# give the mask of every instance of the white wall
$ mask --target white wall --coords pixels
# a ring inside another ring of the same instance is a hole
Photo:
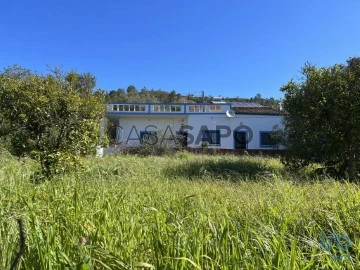
[[[220,142],[220,146],[210,146],[213,148],[230,149],[234,149],[234,144],[233,131],[238,128],[239,131],[247,131],[248,138],[251,132],[253,136],[247,145],[247,149],[261,150],[262,149],[273,149],[273,147],[260,147],[260,131],[271,132],[276,124],[282,127],[282,116],[275,115],[236,115],[232,118],[228,118],[226,115],[206,114],[202,115],[192,114],[179,116],[155,116],[151,115],[131,116],[127,116],[121,115],[118,122],[119,127],[118,132],[118,143],[123,145],[132,146],[137,146],[140,142],[140,131],[157,131],[160,136],[163,137],[166,131],[165,137],[171,136],[170,130],[175,137],[176,132],[180,130],[182,125],[188,128],[183,131],[188,131],[190,143],[188,147],[201,147],[201,127],[205,125],[208,130],[216,130],[223,126],[221,130],[222,136],[225,136],[227,132],[226,127],[232,129],[227,137],[222,137]],[[161,142],[162,138],[158,138]]]
[[[260,131],[273,131],[273,127],[277,124],[281,128],[282,116],[264,115],[242,115],[237,115],[233,118],[229,118],[225,115],[208,115],[204,116],[196,115],[188,115],[188,125],[194,127],[190,132],[194,137],[195,141],[191,144],[188,146],[193,147],[201,147],[201,142],[200,144],[196,142],[196,138],[200,132],[201,126],[206,125],[209,131],[219,129],[220,126],[226,126],[230,127],[231,133],[229,136],[221,138],[220,146],[212,146],[212,148],[230,149],[234,149],[233,131],[238,128],[239,131],[247,131],[248,137],[252,131],[253,137],[246,147],[249,149],[274,149],[271,147],[260,147]],[[227,132],[226,127],[221,128],[221,133],[224,137]]]
[[[173,136],[171,134],[176,136],[176,132],[178,132],[182,124],[187,125],[187,120],[186,115],[178,116],[158,116],[144,115],[140,117],[129,117],[123,116],[119,119],[118,126],[119,124],[118,133],[118,143],[123,144],[130,146],[135,146],[139,145],[140,141],[140,131],[156,131],[159,135],[160,142],[164,136],[168,138]]]

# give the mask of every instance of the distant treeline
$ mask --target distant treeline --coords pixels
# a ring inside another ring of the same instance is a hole
[[[126,89],[120,88],[116,90],[111,90],[106,93],[106,101],[111,102],[174,102],[202,103],[203,102],[208,103],[213,100],[213,96],[204,96],[204,97],[192,95],[182,95],[174,90],[170,92],[164,90],[158,89],[158,90],[143,88],[139,91],[135,86],[131,85]],[[261,94],[257,94],[252,98],[242,98],[238,97],[228,98],[222,98],[226,102],[256,102],[262,105],[271,107],[278,108],[280,100],[277,100],[273,98],[263,98]]]

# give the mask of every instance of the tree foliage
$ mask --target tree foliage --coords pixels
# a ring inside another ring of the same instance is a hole
[[[117,102],[180,102],[181,95],[174,90],[169,93],[169,92],[161,90],[162,89],[156,90],[152,89],[150,90],[144,87],[139,91],[131,84],[126,90],[121,88],[114,90],[109,91],[106,96],[106,101]]]
[[[103,114],[103,108],[104,96],[102,92],[94,91],[96,80],[90,73],[80,74],[72,71],[64,75],[56,69],[52,75],[40,75],[14,65],[0,74],[0,98],[1,102],[0,115],[6,122],[6,132],[1,132],[0,136],[8,138],[11,153],[17,156],[22,156],[26,155],[38,159],[41,163],[42,173],[47,177],[70,169],[79,165],[77,161],[79,156],[91,153],[99,142],[100,120]]]
[[[360,58],[349,58],[346,65],[337,64],[333,66],[318,68],[308,63],[302,68],[303,79],[298,83],[292,80],[281,88],[285,95],[284,108],[286,112],[285,119],[285,129],[287,151],[283,161],[292,168],[299,168],[314,162],[319,162],[338,176],[349,177],[351,181],[356,179],[360,163],[360,128]]]
[[[183,96],[174,90],[169,92],[164,90],[158,89],[158,90],[143,88],[139,91],[132,85],[129,85],[126,90],[122,88],[115,90],[111,90],[106,93],[106,101],[109,102],[160,102],[164,103],[171,102],[203,103],[211,103],[214,98],[211,96],[197,96],[190,94]],[[253,98],[249,98],[233,97],[234,98],[227,97],[222,100],[225,102],[256,102],[264,106],[269,106],[278,109],[280,101],[274,98],[264,98],[258,93]]]

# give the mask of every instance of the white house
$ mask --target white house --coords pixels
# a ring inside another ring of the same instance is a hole
[[[280,148],[278,144],[272,135],[275,127],[282,127],[282,113],[270,107],[262,106],[257,103],[236,102],[232,103],[216,102],[208,104],[182,103],[107,103],[106,118],[116,124],[116,135],[115,146],[121,145],[127,147],[138,146],[142,143],[159,144],[171,144],[180,143],[184,146],[194,148],[206,146],[210,148],[229,149],[271,150]]]

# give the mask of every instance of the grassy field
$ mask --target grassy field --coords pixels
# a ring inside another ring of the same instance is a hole
[[[305,172],[297,176],[287,175],[277,159],[233,156],[197,155],[181,152],[169,157],[141,157],[130,155],[100,158],[90,158],[85,161],[88,166],[83,172],[36,185],[29,180],[36,167],[30,160],[17,160],[4,153],[0,155],[0,269],[8,269],[18,248],[19,236],[16,218],[23,219],[26,235],[26,250],[18,269],[287,269],[359,269],[360,253],[360,191],[358,185],[327,180],[310,179]]]

